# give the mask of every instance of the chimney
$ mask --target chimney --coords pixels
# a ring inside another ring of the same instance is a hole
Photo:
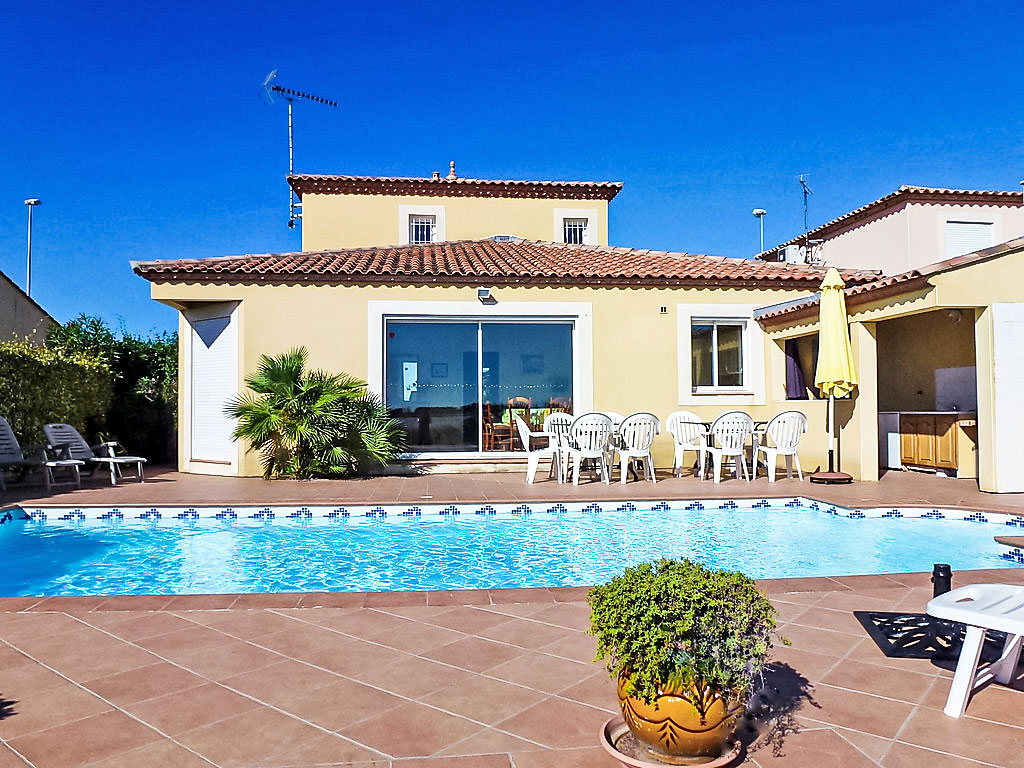
[[[440,179],[440,172],[436,171],[435,170],[432,174],[432,180],[436,181]]]
[[[449,173],[447,177],[448,180],[453,180],[457,179],[455,167],[456,165],[454,159],[450,163],[450,168]]]

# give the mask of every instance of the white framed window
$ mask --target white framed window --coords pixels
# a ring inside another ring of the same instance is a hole
[[[597,209],[555,208],[554,213],[554,229],[552,238],[554,242],[577,244],[595,245],[599,244],[598,231],[598,213]]]
[[[432,215],[409,215],[409,243],[414,244],[431,243],[436,241],[436,216]]]
[[[676,304],[677,335],[678,404],[686,406],[715,404],[724,407],[741,407],[767,404],[765,333],[753,317],[755,304]]]
[[[433,205],[398,205],[398,245],[404,245],[420,243],[442,242],[447,239],[446,234],[445,207]]]
[[[563,242],[570,244],[585,244],[589,221],[587,218],[563,218]]]
[[[690,333],[691,365],[691,387],[693,392],[704,390],[743,390],[745,382],[745,340],[747,324],[745,320],[709,318],[691,318]]]

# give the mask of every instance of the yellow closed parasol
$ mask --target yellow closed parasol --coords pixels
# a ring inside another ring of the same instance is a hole
[[[828,397],[828,443],[829,469],[827,473],[816,473],[810,477],[812,481],[826,483],[851,482],[852,476],[834,470],[834,445],[835,435],[834,412],[834,398],[848,396],[858,384],[850,342],[848,321],[843,290],[845,286],[840,274],[835,268],[829,268],[820,287],[819,318],[819,340],[818,359],[815,374],[815,383],[822,397]]]

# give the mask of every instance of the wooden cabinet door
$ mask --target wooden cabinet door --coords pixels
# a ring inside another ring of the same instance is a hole
[[[931,467],[936,466],[936,445],[935,416],[929,415],[925,416],[919,416],[917,436],[917,465]]]
[[[935,467],[949,469],[957,469],[958,465],[957,447],[958,417],[954,415],[941,415],[935,417]]]
[[[900,440],[900,456],[902,464],[917,464],[917,437],[919,417],[914,415],[900,414],[899,418]]]

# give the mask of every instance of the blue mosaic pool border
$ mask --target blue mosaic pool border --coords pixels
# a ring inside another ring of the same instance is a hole
[[[457,517],[502,516],[522,518],[536,515],[597,514],[616,511],[634,512],[649,509],[659,511],[698,511],[714,509],[754,511],[772,509],[780,510],[806,508],[854,520],[874,518],[895,519],[935,519],[999,524],[1024,531],[1024,515],[949,508],[905,507],[846,508],[804,497],[682,500],[632,500],[493,503],[489,502],[429,504],[421,503],[398,505],[261,505],[83,507],[16,507],[0,510],[0,524],[17,520],[74,522],[88,520],[179,520],[187,522],[203,519],[304,522],[318,520],[346,521],[363,519],[382,520],[411,517],[452,519]]]

